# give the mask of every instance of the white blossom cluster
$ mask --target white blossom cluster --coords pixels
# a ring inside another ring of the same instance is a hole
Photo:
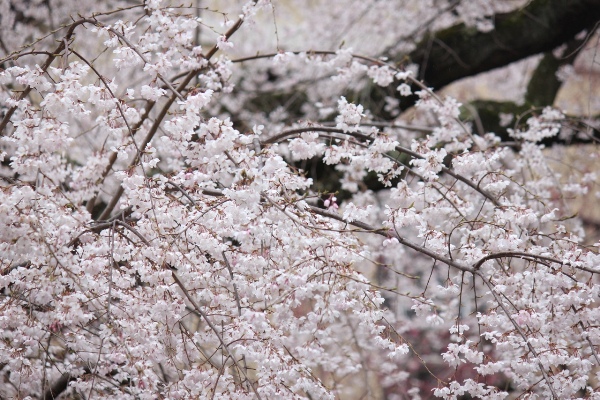
[[[506,398],[513,396],[560,399],[600,395],[599,246],[584,246],[580,221],[571,215],[540,141],[560,134],[565,115],[553,109],[545,109],[510,132],[520,146],[505,146],[494,133],[479,135],[460,118],[460,104],[452,98],[442,98],[418,82],[411,71],[347,50],[260,53],[249,51],[244,63],[261,62],[282,79],[270,83],[267,73],[243,76],[232,52],[249,47],[239,30],[278,10],[276,1],[240,2],[235,15],[203,10],[224,21],[215,27],[184,6],[154,0],[70,20],[41,44],[55,47],[44,53],[24,49],[5,59],[0,76],[2,107],[0,134],[0,398],[53,398],[56,390],[65,398],[168,399],[317,399],[350,398],[359,391],[364,398]],[[436,125],[416,131],[405,124],[377,125],[371,109],[339,91],[367,85],[397,88],[400,96],[418,95],[417,109],[436,118]],[[265,93],[291,87],[299,91],[311,82],[318,82],[304,91],[303,117],[289,123],[286,106],[256,111],[244,93]],[[324,191],[304,167],[316,159],[339,185],[339,192]],[[572,194],[583,193],[596,179],[589,174],[564,189]],[[462,5],[459,11],[470,14],[483,7],[482,19],[493,9],[491,2],[478,2],[478,7]],[[342,22],[351,20],[342,2],[331,2]],[[436,385],[420,386],[417,375],[425,373]],[[370,177],[382,188],[376,192],[364,186]],[[426,13],[433,0],[410,12]],[[390,5],[372,9],[381,17]],[[197,29],[209,38],[198,41]]]

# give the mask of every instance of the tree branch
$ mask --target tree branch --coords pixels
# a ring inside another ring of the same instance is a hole
[[[479,32],[474,28],[460,24],[426,36],[409,55],[411,61],[421,66],[420,77],[430,86],[437,89],[462,78],[500,67],[536,54],[547,52],[574,38],[581,31],[593,28],[600,18],[600,0],[533,0],[525,7],[509,13],[495,15],[495,29],[486,33]]]

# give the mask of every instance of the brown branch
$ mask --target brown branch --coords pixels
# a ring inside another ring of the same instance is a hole
[[[512,252],[503,252],[487,255],[482,258],[474,265],[473,270],[479,270],[482,265],[487,261],[495,259],[504,258],[521,258],[532,261],[536,260],[545,261],[562,265],[569,265],[576,269],[595,274],[600,274],[600,270],[596,270],[584,266],[580,266],[574,265],[568,261],[562,261],[555,258],[530,253],[516,251]]]
[[[241,306],[240,298],[238,293],[237,286],[234,280],[234,276],[233,271],[224,251],[222,253],[224,260],[226,266],[230,274],[231,279],[233,288],[238,311],[238,316],[242,317],[241,316],[242,313]]]
[[[198,73],[202,70],[200,68],[189,72],[161,110],[140,146],[141,149],[145,149],[147,145],[155,135],[167,114],[171,106],[178,97],[175,93],[181,93]],[[108,218],[119,201],[124,191],[123,186],[121,185],[99,217],[100,220]],[[225,34],[226,39],[232,36],[241,26],[244,20],[240,18]],[[205,58],[208,62],[218,50],[216,43],[205,56]],[[140,160],[139,153],[130,164],[130,168],[136,166]],[[115,151],[111,156],[111,160],[116,159],[117,154]],[[113,161],[109,167],[105,172],[107,173],[112,167]],[[144,119],[139,123],[140,127]]]
[[[310,210],[314,213],[322,216],[337,220],[364,230],[364,231],[374,233],[387,238],[396,238],[399,242],[399,243],[431,258],[458,269],[462,271],[474,273],[476,269],[461,264],[448,258],[446,258],[424,247],[411,242],[390,229],[380,228],[375,228],[369,225],[359,221],[347,221],[342,216],[314,206],[309,206]]]

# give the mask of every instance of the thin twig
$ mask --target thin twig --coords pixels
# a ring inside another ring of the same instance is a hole
[[[145,64],[149,65],[150,63],[142,53],[122,34],[115,30],[111,28],[107,29],[117,36],[130,48],[140,57]],[[167,87],[176,97],[185,102],[184,98],[178,90],[174,88],[170,82],[159,73],[157,72],[157,76]]]
[[[50,53],[45,63],[40,67],[41,71],[46,72],[56,57],[62,53],[65,48],[65,41],[60,41],[59,45],[54,51]],[[13,106],[7,110],[5,115],[0,124],[0,136],[2,136],[5,129],[18,106]],[[70,40],[73,34],[76,27],[87,22],[88,23],[95,23],[95,21],[89,19],[83,18],[72,23],[65,36],[64,37],[65,40]],[[31,86],[27,86],[22,92],[16,102],[19,102],[27,97],[33,88]]]
[[[241,316],[242,312],[241,310],[241,306],[239,294],[237,288],[237,286],[234,280],[234,276],[233,271],[228,260],[224,251],[222,253],[224,260],[226,266],[230,274],[234,291],[235,298],[237,306],[238,312],[238,316],[242,317]]]
[[[193,306],[196,311],[200,314],[205,321],[209,327],[215,334],[229,357],[230,357],[236,366],[238,370],[242,373],[247,381],[250,382],[250,381],[244,369],[240,365],[229,349],[227,345],[218,330],[203,311],[192,297],[175,272],[171,267],[171,273],[173,278],[176,283]],[[261,400],[261,397],[253,384],[250,384],[250,386],[255,395],[257,399]]]
[[[546,383],[554,399],[559,399],[553,387],[552,382],[545,369],[541,362],[539,355],[535,349],[531,344],[527,337],[521,328],[517,323],[511,316],[511,314],[499,297],[495,291],[494,286],[488,279],[486,279],[480,271],[475,271],[474,274],[480,277],[482,280],[490,290],[490,292],[504,312],[504,313],[521,337],[527,347],[531,352],[535,358]]]

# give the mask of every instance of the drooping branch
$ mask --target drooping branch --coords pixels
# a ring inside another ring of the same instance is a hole
[[[523,330],[511,315],[512,315],[502,300],[502,295],[502,293],[496,293],[496,290],[492,282],[488,279],[479,271],[474,274],[479,277],[490,290],[491,295],[493,296],[498,305],[502,310],[513,326],[515,330],[523,340],[523,342],[533,356],[546,383],[553,399],[559,399],[559,398],[553,386],[553,382],[541,361],[538,353],[531,343]],[[507,301],[506,296],[503,296]]]
[[[263,144],[269,144],[276,143],[284,139],[298,134],[304,132],[308,132],[312,131],[317,132],[326,132],[337,133],[351,136],[366,142],[373,140],[373,138],[358,132],[345,132],[339,128],[314,126],[316,127],[299,128],[285,131],[264,141]],[[497,199],[489,193],[468,179],[456,173],[446,166],[441,167],[443,173],[445,173],[462,182],[481,194],[498,207],[499,203]],[[394,149],[398,152],[409,156],[414,159],[423,159],[423,156],[407,148],[398,145]]]

